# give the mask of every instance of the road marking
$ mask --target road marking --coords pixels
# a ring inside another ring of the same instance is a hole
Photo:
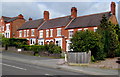
[[[51,75],[49,74],[44,74],[47,75]]]
[[[22,70],[28,70],[20,67],[15,66],[2,63],[0,63],[0,64],[11,67],[16,68]]]

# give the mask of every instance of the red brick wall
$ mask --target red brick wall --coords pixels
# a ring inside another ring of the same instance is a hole
[[[15,34],[10,37],[15,37],[13,38],[17,37],[17,29],[19,29],[23,24],[24,22],[25,24],[25,20],[23,19],[18,19],[12,22],[11,23],[11,31],[12,33],[10,34],[14,34],[13,33]]]

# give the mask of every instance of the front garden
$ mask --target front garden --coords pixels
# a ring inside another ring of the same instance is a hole
[[[62,51],[60,46],[57,46],[53,44],[46,45],[48,44],[42,45],[29,45],[27,44],[27,40],[26,39],[14,38],[6,38],[2,37],[1,43],[2,41],[2,47],[5,47],[5,50],[12,51],[16,51],[14,52],[18,51],[16,52],[26,54],[37,56],[45,56],[49,57],[60,58],[61,56],[61,51]]]

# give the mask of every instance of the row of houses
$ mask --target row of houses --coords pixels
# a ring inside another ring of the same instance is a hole
[[[114,2],[111,2],[111,10],[107,12],[105,12],[94,14],[82,16],[78,16],[77,13],[77,9],[76,7],[72,7],[71,10],[71,14],[67,16],[61,17],[50,19],[49,16],[50,15],[49,11],[44,11],[43,15],[44,17],[40,19],[34,20],[31,19],[33,18],[29,18],[29,21],[25,21],[24,17],[21,14],[16,17],[11,17],[13,18],[2,16],[0,26],[0,33],[4,35],[7,38],[25,38],[29,40],[29,44],[32,45],[36,44],[36,43],[40,45],[48,44],[53,43],[51,44],[55,44],[59,46],[64,50],[62,51],[70,51],[70,45],[71,41],[70,40],[75,32],[78,31],[82,31],[89,30],[96,31],[99,25],[103,15],[105,15],[109,21],[110,21],[114,24],[118,24],[118,22],[116,18],[116,6]]]

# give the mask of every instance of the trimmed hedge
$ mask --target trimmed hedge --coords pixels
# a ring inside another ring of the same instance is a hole
[[[27,51],[32,51],[36,53],[44,51],[46,51],[51,54],[56,53],[61,53],[61,48],[60,47],[53,44],[48,45],[46,44],[44,45],[21,45],[21,48],[25,48],[23,49]]]

